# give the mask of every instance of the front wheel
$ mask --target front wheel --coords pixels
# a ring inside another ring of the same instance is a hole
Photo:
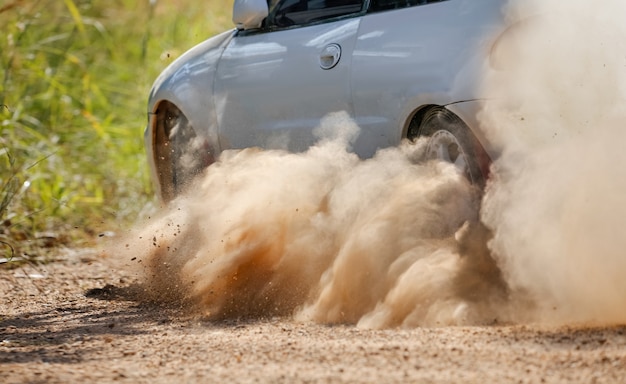
[[[429,110],[422,119],[418,127],[412,129],[412,138],[428,137],[427,150],[427,157],[451,163],[467,178],[470,183],[482,189],[486,181],[489,158],[482,146],[466,124],[454,114],[445,108],[437,107]]]
[[[163,198],[167,201],[172,199],[183,192],[192,182],[213,160],[207,140],[197,134],[187,117],[172,103],[164,102],[159,108],[158,113],[155,144],[156,150],[156,161]]]

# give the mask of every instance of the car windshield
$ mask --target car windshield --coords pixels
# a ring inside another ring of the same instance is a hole
[[[270,19],[272,24],[279,27],[288,27],[296,25],[305,25],[329,19],[357,13],[361,10],[363,4],[362,0],[268,0]]]
[[[327,1],[323,0],[313,1],[300,1],[296,0],[291,2],[295,3],[300,3],[299,6],[305,9],[322,9],[328,7],[333,8],[331,7],[346,6],[361,5],[361,0],[343,0]],[[281,1],[279,0],[267,0],[269,11],[271,13]],[[286,3],[290,3],[288,0]]]

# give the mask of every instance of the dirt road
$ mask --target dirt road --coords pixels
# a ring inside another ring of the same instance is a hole
[[[331,326],[298,323],[288,319],[263,319],[251,321],[210,322],[187,315],[177,308],[161,308],[134,300],[131,287],[136,282],[133,274],[112,268],[94,251],[68,252],[56,262],[35,268],[0,269],[0,375],[2,383],[111,382],[222,382],[253,383],[345,382],[356,383],[404,382],[449,383],[453,382],[476,383],[504,382],[525,383],[547,382],[626,383],[626,326],[606,328],[549,328],[535,325],[429,328],[375,331],[358,329],[351,325]]]

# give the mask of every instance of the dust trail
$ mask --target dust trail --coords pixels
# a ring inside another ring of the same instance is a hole
[[[486,79],[485,90],[495,98],[486,105],[481,120],[490,140],[503,151],[494,165],[494,177],[484,201],[483,221],[495,232],[490,245],[513,292],[532,301],[536,311],[517,313],[535,321],[608,323],[626,321],[626,150],[626,22],[626,3],[620,0],[608,0],[601,3],[579,0],[564,2],[557,0],[527,0],[510,3],[509,14],[512,20],[523,20],[496,52],[498,71],[492,71]]]
[[[331,323],[357,323],[364,327],[406,326],[490,322],[497,316],[494,304],[503,300],[505,289],[483,243],[472,241],[478,236],[489,236],[478,222],[479,195],[451,165],[438,162],[424,162],[424,143],[409,144],[379,152],[374,159],[363,161],[347,150],[359,130],[343,113],[327,117],[319,130],[321,142],[303,154],[251,149],[226,154],[211,167],[190,193],[174,202],[159,219],[139,231],[126,253],[139,258],[148,276],[148,292],[157,300],[181,300],[209,318],[287,315],[300,319]]]
[[[148,292],[157,300],[178,301],[211,318],[285,316],[327,323],[352,323],[371,328],[507,322],[610,323],[626,321],[626,236],[622,235],[626,214],[626,25],[622,20],[626,6],[619,0],[607,0],[599,6],[587,1],[529,0],[509,3],[508,12],[511,24],[521,20],[492,52],[492,67],[485,75],[484,92],[492,96],[479,117],[487,138],[500,151],[483,201],[451,165],[425,161],[423,142],[380,151],[373,159],[362,161],[348,151],[359,130],[344,114],[331,115],[319,128],[320,142],[304,154],[249,149],[224,154],[186,195],[169,206],[162,216],[137,232],[124,254],[145,268]]]

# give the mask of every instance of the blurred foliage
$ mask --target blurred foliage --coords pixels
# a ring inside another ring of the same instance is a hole
[[[0,6],[0,243],[0,259],[41,238],[55,238],[57,243],[75,246],[87,244],[101,231],[121,228],[134,220],[153,199],[143,145],[143,131],[146,121],[146,99],[152,82],[161,71],[188,48],[218,32],[231,27],[232,1],[148,0],[5,0]]]

